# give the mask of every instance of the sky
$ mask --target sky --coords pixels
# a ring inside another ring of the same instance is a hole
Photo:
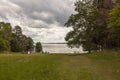
[[[65,42],[64,38],[67,33],[72,29],[64,26],[65,22],[67,22],[69,16],[74,13],[74,4],[75,0],[0,0],[0,21],[9,22],[11,23],[12,27],[16,26],[17,25],[21,26],[22,30],[23,30],[23,34],[24,34],[31,37],[34,41],[35,42],[39,42],[39,41],[43,43],[50,43]]]

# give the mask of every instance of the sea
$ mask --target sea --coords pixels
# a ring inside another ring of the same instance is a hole
[[[42,44],[43,50],[45,53],[85,53],[85,50],[84,52],[82,47],[78,48],[70,48],[66,45],[68,44],[59,44],[56,43],[52,44]]]

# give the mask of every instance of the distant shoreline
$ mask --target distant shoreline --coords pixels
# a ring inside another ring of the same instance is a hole
[[[66,43],[41,43],[44,44],[68,44]]]

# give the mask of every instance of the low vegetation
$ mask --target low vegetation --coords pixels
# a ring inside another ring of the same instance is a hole
[[[120,52],[112,51],[103,51],[105,52],[86,54],[47,54],[29,54],[31,55],[23,54],[13,54],[15,53],[9,54],[0,54],[0,80],[120,80]]]

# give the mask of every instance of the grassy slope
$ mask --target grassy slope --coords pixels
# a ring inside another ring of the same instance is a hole
[[[108,51],[106,52],[90,54],[76,55],[66,54],[48,54],[44,55],[38,54],[27,55],[23,54],[0,54],[0,80],[120,80],[120,53],[118,52],[108,52]]]

